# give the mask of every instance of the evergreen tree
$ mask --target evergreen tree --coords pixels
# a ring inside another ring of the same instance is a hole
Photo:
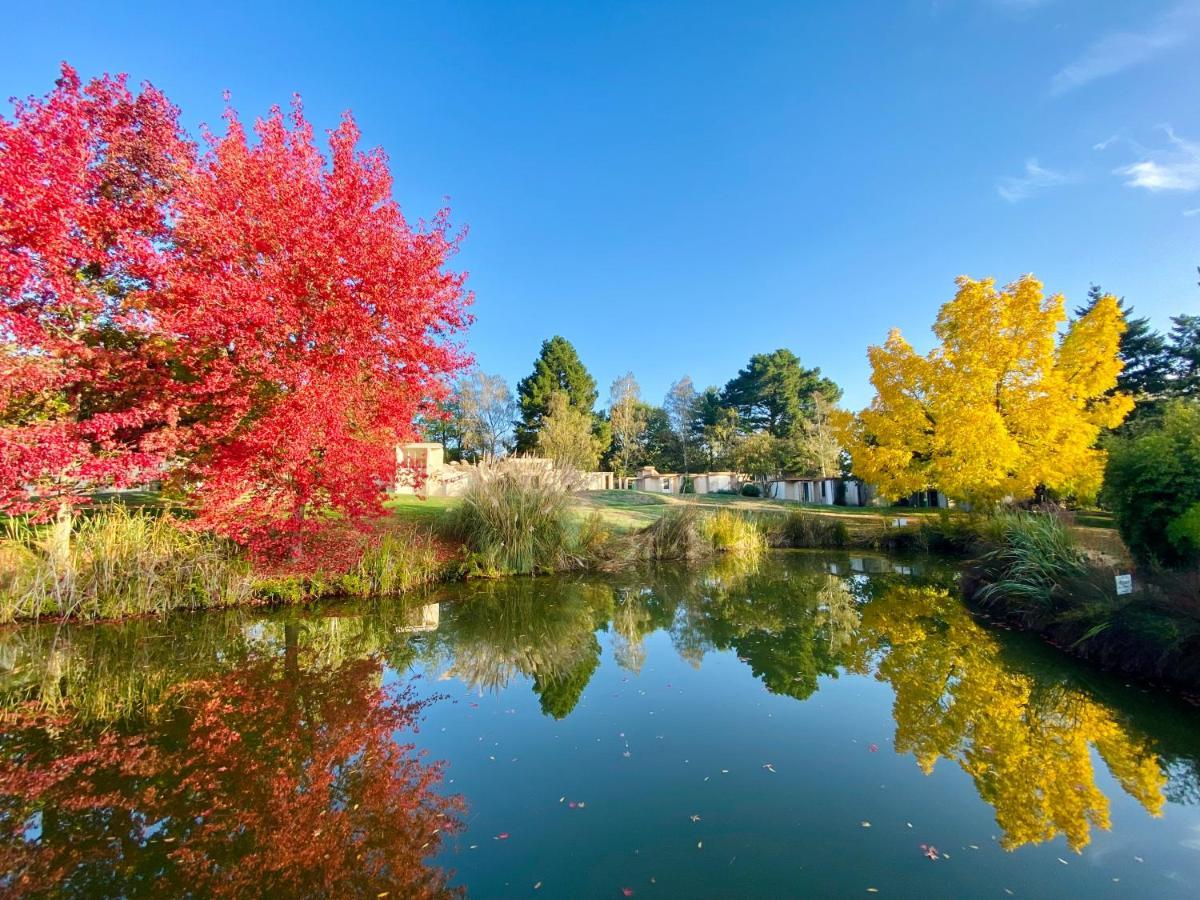
[[[1169,394],[1178,397],[1194,397],[1200,395],[1200,316],[1181,314],[1171,318],[1172,327],[1168,337],[1166,353],[1170,375]]]
[[[1133,317],[1134,310],[1123,297],[1118,300],[1118,307],[1125,318],[1126,330],[1120,338],[1119,357],[1124,364],[1124,368],[1118,377],[1115,391],[1129,394],[1136,399],[1157,398],[1166,391],[1169,362],[1163,335],[1152,328],[1147,317]],[[1105,294],[1098,284],[1092,284],[1089,289],[1087,302],[1073,310],[1076,318],[1082,318],[1090,312]]]
[[[782,438],[792,435],[811,417],[814,394],[821,393],[831,404],[840,399],[841,391],[832,381],[821,376],[820,368],[804,368],[799,358],[788,349],[779,349],[769,354],[756,354],[725,387],[723,397],[725,405],[736,408],[743,426],[748,431],[767,430],[772,436]]]
[[[591,416],[598,395],[595,381],[583,365],[573,345],[562,336],[555,336],[543,342],[532,373],[518,383],[518,397],[521,419],[516,426],[516,449],[518,453],[532,453],[537,446],[537,433],[548,410],[551,397],[555,392],[565,392],[572,407]]]

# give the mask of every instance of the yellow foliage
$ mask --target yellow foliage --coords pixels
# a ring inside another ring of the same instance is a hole
[[[1126,325],[1115,298],[1107,294],[1083,317],[1070,323],[1060,338],[1059,328],[1066,320],[1062,295],[1044,296],[1042,283],[1030,275],[999,290],[992,279],[959,278],[957,296],[941,308],[933,330],[941,343],[923,357],[894,329],[883,345],[867,349],[876,395],[869,408],[841,423],[842,436],[858,475],[876,486],[884,497],[900,497],[923,489],[937,489],[954,498],[985,504],[1008,498],[1025,499],[1040,485],[1065,494],[1089,499],[1099,490],[1105,454],[1094,446],[1102,429],[1117,426],[1133,406],[1131,397],[1113,392],[1122,364],[1117,351]]]
[[[994,807],[1005,850],[1050,841],[1063,834],[1072,850],[1079,851],[1090,842],[1092,828],[1110,828],[1110,801],[1097,785],[1091,749],[1095,749],[1115,780],[1152,815],[1159,816],[1165,804],[1166,775],[1148,740],[1118,719],[1111,709],[1085,692],[1067,685],[1047,685],[1008,664],[997,638],[975,622],[958,599],[942,587],[897,585],[864,608],[860,637],[870,646],[886,645],[889,649],[878,665],[878,677],[889,682],[895,692],[896,750],[911,753],[927,775],[941,758],[957,764],[972,779],[981,797]]]

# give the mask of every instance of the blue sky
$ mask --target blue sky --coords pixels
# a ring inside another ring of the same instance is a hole
[[[6,97],[45,93],[64,58],[86,75],[122,71],[160,86],[183,110],[186,124],[218,123],[225,89],[247,119],[299,92],[317,127],[331,127],[351,108],[369,145],[382,145],[391,158],[398,199],[411,219],[431,215],[448,196],[455,220],[471,229],[457,264],[470,271],[478,318],[467,339],[482,368],[515,381],[528,372],[542,338],[558,332],[574,342],[605,395],[613,377],[632,369],[650,400],[687,372],[699,386],[725,383],[752,353],[785,346],[844,385],[847,406],[870,400],[865,348],[899,326],[919,348],[929,346],[929,325],[960,273],[1010,280],[1029,271],[1076,302],[1096,280],[1165,327],[1170,314],[1200,310],[1200,0],[884,0],[856,3],[484,3],[289,4],[35,4],[10,17],[0,85]]]

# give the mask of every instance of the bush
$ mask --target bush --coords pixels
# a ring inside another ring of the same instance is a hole
[[[1157,562],[1170,566],[1185,566],[1200,559],[1200,543],[1189,538],[1188,511],[1200,501],[1200,403],[1179,400],[1166,405],[1161,420],[1145,424],[1131,436],[1113,438],[1107,443],[1108,456],[1103,497],[1112,508],[1121,536],[1136,559],[1143,563]],[[1182,525],[1175,524],[1180,518],[1186,518]]]
[[[448,519],[448,534],[465,545],[469,553],[463,569],[467,574],[489,576],[547,573],[577,566],[580,561],[573,552],[573,530],[570,515],[570,494],[566,482],[552,471],[501,463],[480,469],[480,476],[471,483]]]
[[[745,497],[753,497],[757,498],[762,496],[762,492],[758,484],[752,483],[747,483],[741,487],[741,495]]]

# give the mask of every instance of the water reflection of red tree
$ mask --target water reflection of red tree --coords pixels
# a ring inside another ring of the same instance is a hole
[[[0,860],[0,892],[79,895],[225,895],[434,897],[449,894],[448,874],[425,863],[460,825],[461,800],[436,793],[442,770],[397,738],[414,726],[423,706],[411,693],[379,687],[379,664],[367,659],[332,668],[305,672],[289,657],[252,664],[218,680],[189,683],[180,689],[178,713],[148,734],[98,730],[70,718],[30,714],[10,720],[0,735]]]

